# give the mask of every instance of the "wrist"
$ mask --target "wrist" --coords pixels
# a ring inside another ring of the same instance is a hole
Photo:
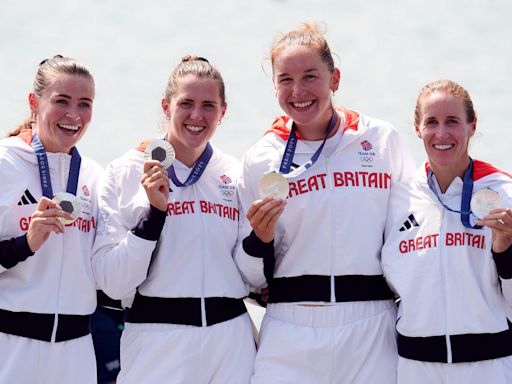
[[[243,241],[243,248],[246,253],[250,255],[255,257],[259,257],[263,258],[266,255],[274,252],[274,244],[273,239],[267,242],[264,241],[257,236],[254,231],[251,231],[250,235],[246,237]]]

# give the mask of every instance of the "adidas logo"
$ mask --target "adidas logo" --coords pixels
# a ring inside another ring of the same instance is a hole
[[[27,189],[21,197],[20,202],[19,200],[18,205],[25,205],[36,204],[37,202],[35,198],[33,196],[28,189]]]
[[[416,220],[413,214],[411,214],[407,217],[409,218],[404,222],[403,226],[398,230],[400,231],[404,231],[409,229],[412,227],[419,227],[419,223]]]

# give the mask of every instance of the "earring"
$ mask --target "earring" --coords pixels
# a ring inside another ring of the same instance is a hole
[[[220,125],[222,121],[223,120],[219,120],[217,123],[217,125]]]
[[[170,116],[166,114],[165,117],[165,119],[169,121],[170,120]]]

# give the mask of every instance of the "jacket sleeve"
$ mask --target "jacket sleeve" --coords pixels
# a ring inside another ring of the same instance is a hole
[[[26,259],[34,254],[29,248],[26,235],[24,235],[19,237],[10,239],[8,240],[0,241],[0,273],[8,269],[13,267],[20,262],[25,261]]]
[[[20,169],[17,164],[17,160],[13,158],[5,146],[0,146],[0,179],[2,182],[2,192],[0,195],[0,273],[5,271],[24,261],[35,254],[30,249],[28,245],[26,234],[18,236],[12,233],[6,233],[7,222],[12,214],[11,208],[17,199],[14,184],[19,182],[19,176]]]
[[[503,295],[509,304],[512,305],[512,246],[505,251],[506,252],[498,253],[492,252],[493,258],[497,267],[497,271],[500,281],[501,288]]]
[[[505,251],[501,253],[492,252],[493,259],[496,265],[497,272],[500,279],[501,287],[504,296],[508,303],[512,306],[512,246]],[[512,208],[512,181],[507,178],[509,177],[503,177],[506,181],[499,186],[494,188],[499,191],[502,202],[502,206],[505,207]]]
[[[152,255],[156,245],[165,221],[166,213],[150,206],[144,191],[140,184],[140,172],[137,168],[137,163],[129,166],[116,167],[109,165],[100,183],[98,193],[99,221],[92,259],[94,274],[98,287],[113,299],[125,299],[134,295],[136,289],[146,278]]]
[[[251,165],[251,150],[244,157],[242,174],[238,181],[237,192],[239,197],[240,205],[239,238],[238,244],[235,253],[235,261],[239,269],[243,279],[253,288],[261,288],[267,286],[264,271],[263,255],[259,255],[251,251],[251,245],[253,245],[252,250],[258,249],[257,241],[250,237],[252,229],[246,217],[246,213],[253,201],[259,198],[256,191],[259,178],[263,174],[263,170],[258,170],[259,167]],[[273,255],[273,245],[272,247],[272,257]]]

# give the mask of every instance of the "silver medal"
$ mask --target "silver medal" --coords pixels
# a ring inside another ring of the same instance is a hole
[[[289,191],[289,187],[287,179],[281,174],[272,172],[273,173],[268,173],[262,176],[259,183],[258,190],[261,198],[269,197],[274,198],[285,199],[288,195]]]
[[[71,224],[80,216],[82,212],[81,207],[81,203],[80,198],[70,193],[66,192],[60,192],[55,194],[52,200],[58,204],[64,211],[68,213],[72,216],[71,220],[60,217],[57,219],[64,225]]]
[[[470,205],[471,210],[474,215],[479,219],[483,219],[492,209],[499,208],[501,204],[501,198],[497,192],[489,188],[483,188],[474,193],[471,200]]]
[[[168,141],[160,139],[156,139],[149,144],[146,148],[144,158],[145,161],[156,160],[160,162],[164,168],[168,168],[173,162],[175,158],[175,152],[173,147]]]

